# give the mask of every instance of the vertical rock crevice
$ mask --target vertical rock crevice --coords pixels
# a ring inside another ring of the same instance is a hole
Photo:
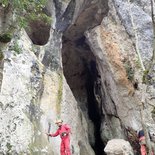
[[[98,92],[100,87],[98,83],[100,76],[97,69],[97,65],[95,59],[95,58],[86,42],[86,40],[84,36],[82,36],[82,37],[74,42],[67,40],[64,36],[63,40],[62,57],[62,58],[64,74],[71,89],[77,101],[79,106],[84,114],[88,122],[88,131],[89,141],[96,155],[100,155],[104,154],[104,143],[101,137],[101,131],[100,133],[101,127],[102,117],[101,104],[100,100],[101,96],[99,96],[100,93]]]
[[[99,82],[98,80],[100,76],[96,67],[96,65],[97,65],[95,61],[91,61],[90,64],[89,68],[87,70],[86,88],[87,92],[88,110],[88,115],[91,121],[93,122],[94,126],[94,132],[95,142],[94,146],[92,146],[96,154],[97,155],[103,154],[104,147],[104,143],[101,137],[101,131],[100,133],[101,128],[101,124],[103,115],[101,108],[102,110],[101,103],[101,95],[99,91],[100,91],[99,87],[100,87],[98,82]]]
[[[78,105],[81,109],[87,121],[88,125],[88,132],[89,142],[93,149],[96,155],[104,155],[104,144],[103,140],[101,136],[101,123],[104,116],[102,112],[102,107],[100,83],[100,76],[98,72],[98,67],[96,61],[96,59],[87,43],[84,33],[85,31],[94,27],[100,24],[104,16],[106,16],[108,11],[108,0],[101,1],[103,0],[96,0],[94,1],[84,1],[83,8],[80,8],[80,12],[77,18],[73,24],[69,26],[67,30],[65,30],[63,34],[62,45],[62,63],[64,74],[69,85],[77,101]]]

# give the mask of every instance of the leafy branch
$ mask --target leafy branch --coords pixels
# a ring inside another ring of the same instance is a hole
[[[18,23],[20,27],[26,27],[29,22],[33,20],[39,19],[40,18],[44,20],[45,20],[45,22],[49,23],[51,21],[49,17],[45,14],[43,10],[45,7],[47,0],[2,0],[0,4],[4,9],[8,8],[8,6],[13,9],[13,11],[16,17],[16,23]]]

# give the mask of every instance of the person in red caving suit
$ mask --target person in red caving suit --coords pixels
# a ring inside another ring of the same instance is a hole
[[[53,134],[47,133],[48,136],[55,137],[59,135],[60,135],[61,141],[60,150],[60,154],[63,155],[71,155],[70,144],[70,137],[71,129],[69,125],[65,124],[63,124],[63,120],[60,119],[55,122],[56,123],[58,127],[57,131]]]

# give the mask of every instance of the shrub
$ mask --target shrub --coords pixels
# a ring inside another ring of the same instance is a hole
[[[17,23],[18,23],[20,27],[25,27],[29,24],[26,24],[32,20],[38,19],[42,19],[46,22],[48,23],[51,22],[51,18],[45,14],[43,10],[45,7],[46,1],[48,0],[2,0],[0,4],[3,8],[7,8],[8,6],[12,6],[10,7],[14,10],[16,17]]]
[[[13,36],[9,33],[4,34],[0,35],[0,42],[5,43],[7,43],[11,41],[12,37]]]

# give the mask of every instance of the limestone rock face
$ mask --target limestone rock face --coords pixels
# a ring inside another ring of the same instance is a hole
[[[129,143],[129,142],[126,141],[122,139],[113,139],[109,141],[108,142],[104,150],[105,151],[107,155],[133,155],[133,151]]]
[[[145,2],[139,3],[128,3],[128,1],[127,0],[125,1],[115,0],[114,3],[116,9],[118,14],[119,14],[120,19],[128,34],[132,37],[134,34],[132,26],[131,19],[130,15],[132,14],[134,22],[135,25],[138,33],[139,47],[139,49],[143,58],[143,61],[149,61],[152,55],[152,34],[153,36],[152,27],[152,22],[150,14],[150,11],[149,2]],[[143,9],[144,4],[145,3],[145,7],[144,8],[147,8],[149,11]]]
[[[103,18],[102,24],[90,30],[85,33],[92,51],[96,57],[100,74],[105,76],[101,76],[102,90],[104,90],[104,96],[103,100],[109,104],[103,104],[103,108],[106,113],[114,116],[114,115],[119,117],[125,126],[130,126],[136,130],[141,128],[140,104],[142,97],[142,92],[145,87],[141,84],[142,80],[142,74],[141,70],[137,65],[137,54],[133,45],[135,40],[133,40],[133,30],[131,24],[131,18],[127,12],[131,11],[133,15],[135,24],[138,29],[137,31],[139,35],[139,47],[144,64],[148,65],[147,61],[151,58],[152,52],[152,28],[149,23],[151,22],[150,13],[149,8],[148,11],[142,9],[139,3],[135,5],[130,3],[126,1],[124,2],[115,0],[117,1],[109,1],[109,7],[110,9],[107,17]],[[147,100],[145,104],[149,107],[144,110],[145,119],[149,124],[150,128],[154,128],[154,123],[152,119],[151,112],[151,107],[148,106],[155,101],[149,99],[154,91],[151,86],[148,86],[149,93],[145,93]],[[135,17],[139,18],[143,13],[146,18],[138,22]],[[133,83],[138,79],[138,89],[135,89]],[[107,129],[108,124],[103,121],[103,130]],[[134,7],[139,8],[136,11],[132,10]],[[145,54],[145,49],[143,46],[148,47]],[[140,37],[140,35],[148,35],[145,37]],[[110,138],[111,133],[107,133]],[[147,39],[146,43],[143,39]],[[143,31],[139,30],[143,28]],[[120,135],[122,135],[120,129]],[[104,133],[102,137],[105,137]],[[138,10],[141,12],[137,13]],[[121,8],[122,4],[124,6]]]
[[[5,55],[3,75],[3,80],[1,90],[1,114],[0,116],[1,120],[0,124],[1,124],[0,128],[1,138],[0,136],[1,145],[0,150],[1,154],[11,153],[12,154],[18,154],[22,152],[26,154],[51,154],[55,155],[59,153],[60,138],[49,138],[44,134],[47,132],[55,132],[57,128],[54,122],[56,118],[61,116],[64,121],[70,125],[72,130],[71,143],[71,147],[74,154],[79,154],[81,151],[81,146],[85,150],[86,154],[94,154],[92,149],[89,144],[88,140],[87,129],[87,124],[85,119],[81,111],[77,106],[76,101],[73,96],[63,76],[62,72],[57,73],[49,70],[44,67],[36,56],[31,50],[32,46],[31,42],[28,37],[23,30],[18,37],[21,38],[17,40],[20,50],[19,55],[16,50],[12,49],[14,45],[14,40],[10,43],[10,47],[5,51]]]
[[[21,152],[29,154],[33,154],[33,152],[45,152],[49,149],[46,146],[47,144],[44,133],[37,124],[39,123],[42,112],[38,103],[39,97],[43,90],[43,79],[42,81],[43,75],[43,66],[37,62],[36,56],[34,54],[31,50],[32,46],[31,47],[31,42],[24,31],[17,35],[20,38],[13,39],[10,44],[10,45],[5,51],[3,77],[1,89],[1,109],[0,107],[1,113],[0,117],[1,119],[1,125],[0,129],[1,137],[0,136],[1,145],[0,150],[1,154],[20,154]],[[15,48],[15,44],[18,44],[18,48],[19,49]],[[43,141],[38,141],[40,138]],[[38,150],[37,146],[40,146]]]
[[[146,0],[130,2],[125,0],[49,0],[46,9],[46,13],[52,17],[51,29],[48,24],[46,42],[39,34],[33,36],[35,42],[30,40],[31,36],[22,29],[12,32],[10,40],[3,42],[0,39],[0,143],[0,154],[53,155],[59,155],[60,138],[46,137],[46,132],[55,132],[57,128],[53,121],[59,117],[63,118],[64,122],[70,125],[72,130],[71,139],[71,150],[73,155],[91,155],[116,154],[133,154],[129,143],[123,139],[130,140],[130,136],[135,136],[137,130],[142,129],[140,108],[142,108],[141,99],[145,96],[145,101],[142,112],[144,120],[152,135],[155,130],[154,116],[155,114],[155,100],[154,65],[150,64],[153,54],[152,44],[153,38],[153,34],[150,5],[150,2]],[[14,18],[12,10],[7,11],[0,3],[0,38],[3,33],[7,33],[10,25],[14,24]],[[151,65],[151,71],[147,77],[148,82],[146,91],[144,93],[145,83],[145,74],[141,69],[135,47],[135,35],[133,29],[138,33],[138,46],[141,58],[148,72],[147,67]],[[134,27],[131,21],[131,15],[133,19]],[[32,30],[37,30],[34,26]],[[44,43],[39,45],[40,41]],[[47,30],[44,26],[43,30]],[[130,141],[133,148],[132,141]]]

